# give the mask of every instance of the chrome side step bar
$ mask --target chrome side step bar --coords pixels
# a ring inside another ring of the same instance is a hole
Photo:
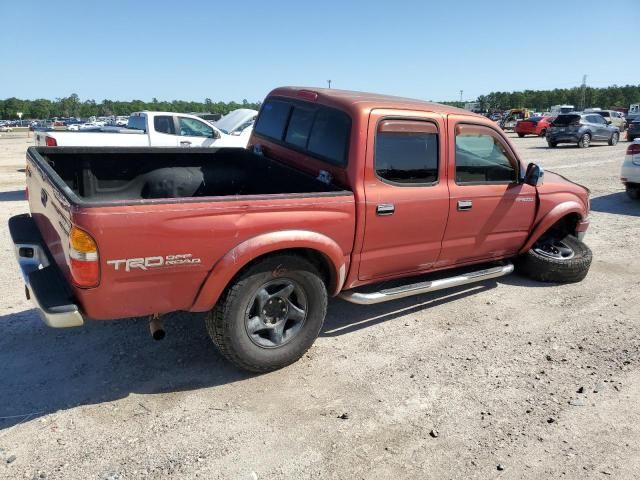
[[[513,272],[514,268],[513,263],[509,262],[502,265],[443,279],[428,281],[367,293],[356,292],[349,290],[340,294],[341,298],[352,303],[366,305],[375,304],[426,293],[473,283],[482,281],[507,275]]]

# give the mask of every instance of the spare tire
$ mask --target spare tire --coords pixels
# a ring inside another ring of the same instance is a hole
[[[562,238],[551,235],[543,235],[533,246],[530,250],[519,258],[516,263],[519,272],[537,281],[560,283],[572,283],[581,281],[587,276],[592,260],[592,253],[588,246],[570,234]]]

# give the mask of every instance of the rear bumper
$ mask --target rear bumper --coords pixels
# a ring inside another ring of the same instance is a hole
[[[64,328],[84,325],[84,319],[78,307],[74,302],[69,285],[57,266],[55,262],[51,262],[48,254],[34,220],[29,214],[13,216],[9,220],[9,228],[16,255],[25,283],[27,297],[33,301],[46,325],[55,328]]]

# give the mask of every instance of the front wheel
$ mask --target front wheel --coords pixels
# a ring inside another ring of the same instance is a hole
[[[518,137],[522,138],[526,135],[524,133],[518,133]]]
[[[557,147],[557,143],[552,141],[549,141],[547,142],[549,147],[551,148],[555,148]]]
[[[640,200],[640,186],[628,185],[626,187],[626,193],[629,198],[633,200]]]
[[[585,134],[581,136],[578,142],[578,147],[581,148],[587,148],[590,146],[591,138],[590,134],[586,133]]]
[[[314,265],[299,256],[282,254],[268,257],[252,266],[231,285],[227,289],[212,311],[207,315],[206,326],[212,341],[225,358],[242,369],[259,373],[280,369],[298,360],[311,346],[321,331],[327,308],[327,293],[325,285]]]
[[[614,146],[618,143],[619,139],[619,134],[618,132],[614,132],[608,142],[608,143],[610,146]]]
[[[552,234],[548,234],[539,239],[528,252],[521,256],[517,261],[518,271],[531,278],[542,282],[569,283],[579,282],[585,278],[589,270],[592,259],[592,253],[588,246],[570,234],[562,238]]]

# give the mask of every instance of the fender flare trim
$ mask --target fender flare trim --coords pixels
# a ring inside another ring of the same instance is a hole
[[[225,254],[213,267],[207,275],[198,292],[190,309],[192,311],[207,311],[214,307],[220,296],[233,278],[239,272],[252,261],[267,254],[289,249],[306,249],[313,250],[323,255],[330,267],[330,280],[328,288],[330,295],[335,295],[340,292],[345,281],[350,255],[344,253],[337,243],[329,237],[316,232],[304,230],[285,230],[261,234],[244,241]]]

